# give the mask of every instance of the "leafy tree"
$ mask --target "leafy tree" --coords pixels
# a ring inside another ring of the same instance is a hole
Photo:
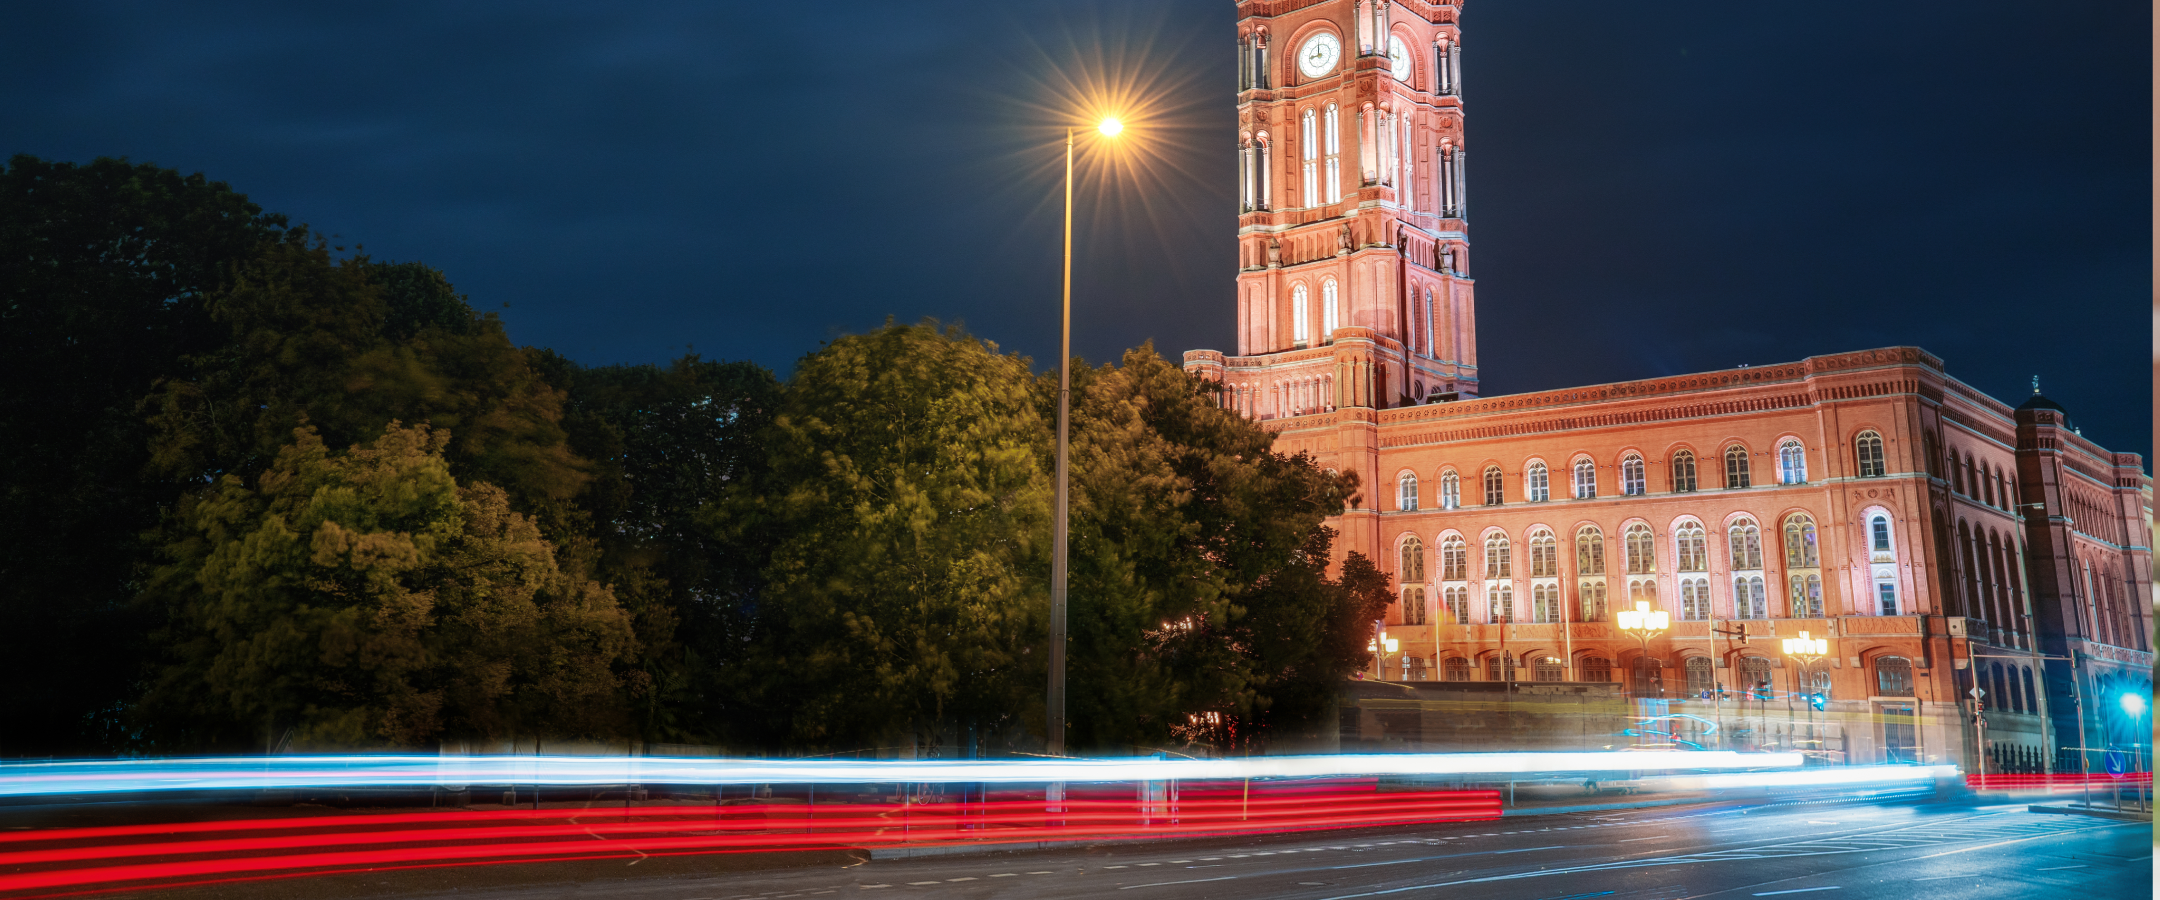
[[[154,624],[129,604],[153,556],[140,534],[153,527],[183,486],[145,471],[151,432],[136,409],[158,380],[175,374],[183,357],[205,352],[220,340],[207,299],[227,287],[232,267],[287,231],[284,217],[268,214],[221,182],[124,160],[100,159],[80,166],[17,155],[0,169],[0,436],[0,622],[0,633],[16,637],[0,659],[0,754],[80,754],[115,750],[127,741],[119,711],[136,692],[145,637]]]
[[[636,655],[630,624],[606,587],[562,572],[532,519],[511,510],[504,491],[481,482],[459,486],[444,455],[449,438],[441,432],[391,423],[377,441],[333,454],[311,428],[302,428],[251,486],[233,474],[186,506],[180,538],[170,545],[151,595],[169,609],[170,626],[161,636],[169,658],[140,710],[165,748],[236,749],[290,740],[301,747],[419,746],[438,738],[491,738],[539,729],[556,736],[611,735],[624,731],[625,694],[639,687],[619,671]]]
[[[893,326],[836,341],[800,361],[766,440],[768,463],[759,489],[714,513],[711,522],[721,535],[767,534],[774,541],[761,601],[762,633],[739,683],[764,712],[765,740],[799,746],[855,748],[951,733],[969,722],[986,734],[1008,733],[1031,714],[1038,729],[1050,485],[1040,462],[1050,431],[1032,403],[1027,362],[953,328]]]
[[[1217,405],[1210,387],[1144,347],[1126,353],[1119,366],[1075,371],[1070,613],[1072,636],[1069,704],[1073,746],[1113,750],[1190,738],[1238,748],[1279,732],[1303,729],[1325,713],[1342,678],[1365,664],[1364,635],[1390,597],[1384,574],[1374,590],[1371,563],[1352,553],[1339,582],[1326,577],[1331,538],[1323,519],[1342,509],[1356,481],[1320,471],[1309,457],[1276,454],[1270,434]],[[1055,375],[1037,381],[1044,409],[1054,411]]]
[[[548,352],[539,368],[569,398],[563,421],[574,452],[591,463],[592,479],[578,501],[591,519],[598,560],[594,575],[610,584],[635,621],[646,664],[656,683],[641,712],[643,731],[656,738],[700,742],[716,740],[737,711],[735,692],[726,689],[729,668],[742,662],[745,641],[756,634],[750,613],[770,544],[759,532],[724,539],[701,524],[703,515],[758,478],[767,461],[762,439],[779,401],[780,384],[769,371],[752,363],[704,361],[693,355],[664,366],[642,365],[586,368]]]
[[[428,424],[450,436],[444,453],[458,477],[500,485],[517,509],[535,516],[549,535],[563,541],[585,528],[573,501],[588,479],[584,463],[570,449],[561,422],[563,396],[536,371],[532,353],[511,343],[496,316],[475,314],[439,273],[418,264],[380,264],[360,255],[338,260],[324,242],[298,235],[266,245],[237,268],[231,285],[208,298],[208,312],[224,333],[212,347],[185,358],[182,374],[164,382],[152,400],[154,467],[174,478],[207,485],[230,473],[249,478],[267,468],[296,426],[315,426],[331,446],[366,440],[395,419]]]

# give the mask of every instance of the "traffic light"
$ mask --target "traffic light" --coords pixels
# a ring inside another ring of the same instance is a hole
[[[1808,703],[1816,710],[1824,710],[1826,707],[1827,698],[1820,692],[1808,694]]]

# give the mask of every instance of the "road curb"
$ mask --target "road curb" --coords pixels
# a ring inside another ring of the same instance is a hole
[[[2151,812],[2141,813],[2066,805],[2061,806],[2035,804],[2028,806],[2028,812],[2050,814],[2077,815],[2133,822],[2150,822],[2154,820]]]

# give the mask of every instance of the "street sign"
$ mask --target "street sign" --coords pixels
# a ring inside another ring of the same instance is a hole
[[[2109,750],[2104,755],[2104,761],[2107,772],[2112,775],[2118,775],[2125,774],[2128,770],[2130,757],[2127,752],[2120,750]]]
[[[1976,700],[1984,696],[1985,691],[1978,687],[1974,687],[1967,692]]]

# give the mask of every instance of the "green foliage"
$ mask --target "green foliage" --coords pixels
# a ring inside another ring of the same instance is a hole
[[[164,641],[171,657],[140,710],[165,748],[235,749],[290,734],[294,746],[314,748],[420,746],[437,738],[491,738],[543,728],[552,735],[619,734],[628,687],[616,670],[635,656],[631,627],[606,587],[561,572],[533,520],[510,510],[505,493],[487,484],[458,485],[444,457],[445,435],[392,423],[377,441],[332,454],[311,429],[300,429],[251,488],[232,475],[189,505],[152,595],[171,611]]]
[[[1069,703],[1073,746],[1113,750],[1191,740],[1241,748],[1275,733],[1296,733],[1324,715],[1342,678],[1363,665],[1366,627],[1388,600],[1384,574],[1376,596],[1358,578],[1372,566],[1354,553],[1340,583],[1325,577],[1331,538],[1323,519],[1340,510],[1356,482],[1323,472],[1306,456],[1288,457],[1271,451],[1272,436],[1216,404],[1208,387],[1145,347],[1127,352],[1120,366],[1075,371],[1070,616],[1072,636]],[[1038,379],[1037,395],[1054,416],[1055,374]]]
[[[1049,432],[1027,393],[1028,363],[960,332],[928,325],[894,326],[839,340],[800,361],[766,441],[769,455],[762,485],[712,516],[718,534],[767,534],[774,543],[762,597],[765,637],[754,649],[744,687],[759,699],[773,730],[767,739],[803,746],[890,746],[964,720],[988,732],[1004,730],[1032,711],[1039,723],[1050,485],[1039,463]]]
[[[153,556],[141,537],[183,487],[144,470],[152,432],[137,412],[138,402],[187,355],[205,352],[219,340],[205,302],[228,284],[231,267],[286,231],[284,217],[267,214],[221,182],[122,160],[102,159],[81,166],[16,156],[0,169],[0,437],[0,621],[0,634],[16,636],[0,660],[0,755],[106,753],[127,741],[120,712],[139,689],[137,677],[151,623],[130,603]]]
[[[366,440],[395,419],[427,424],[449,435],[444,453],[458,477],[500,485],[520,510],[536,516],[551,535],[564,539],[582,529],[573,501],[586,482],[585,464],[572,453],[560,423],[563,396],[539,376],[528,352],[511,343],[496,318],[474,315],[437,272],[414,264],[383,265],[360,256],[339,260],[323,242],[302,235],[266,245],[237,268],[232,285],[209,298],[210,316],[227,332],[216,346],[187,358],[180,376],[167,380],[153,398],[154,466],[175,478],[208,484],[229,473],[247,478],[264,470],[295,427],[313,425],[332,446]]]
[[[591,463],[592,478],[579,502],[591,519],[597,556],[595,576],[611,584],[636,623],[646,668],[656,682],[641,711],[641,731],[659,740],[710,742],[725,734],[721,726],[738,714],[736,693],[726,688],[732,666],[740,663],[755,623],[748,614],[770,543],[754,532],[725,540],[700,524],[707,509],[727,503],[762,471],[767,458],[761,441],[779,401],[780,385],[770,372],[751,363],[704,361],[692,355],[664,367],[648,365],[585,368],[551,353],[542,356],[540,370],[569,397],[564,422],[574,452]]]

